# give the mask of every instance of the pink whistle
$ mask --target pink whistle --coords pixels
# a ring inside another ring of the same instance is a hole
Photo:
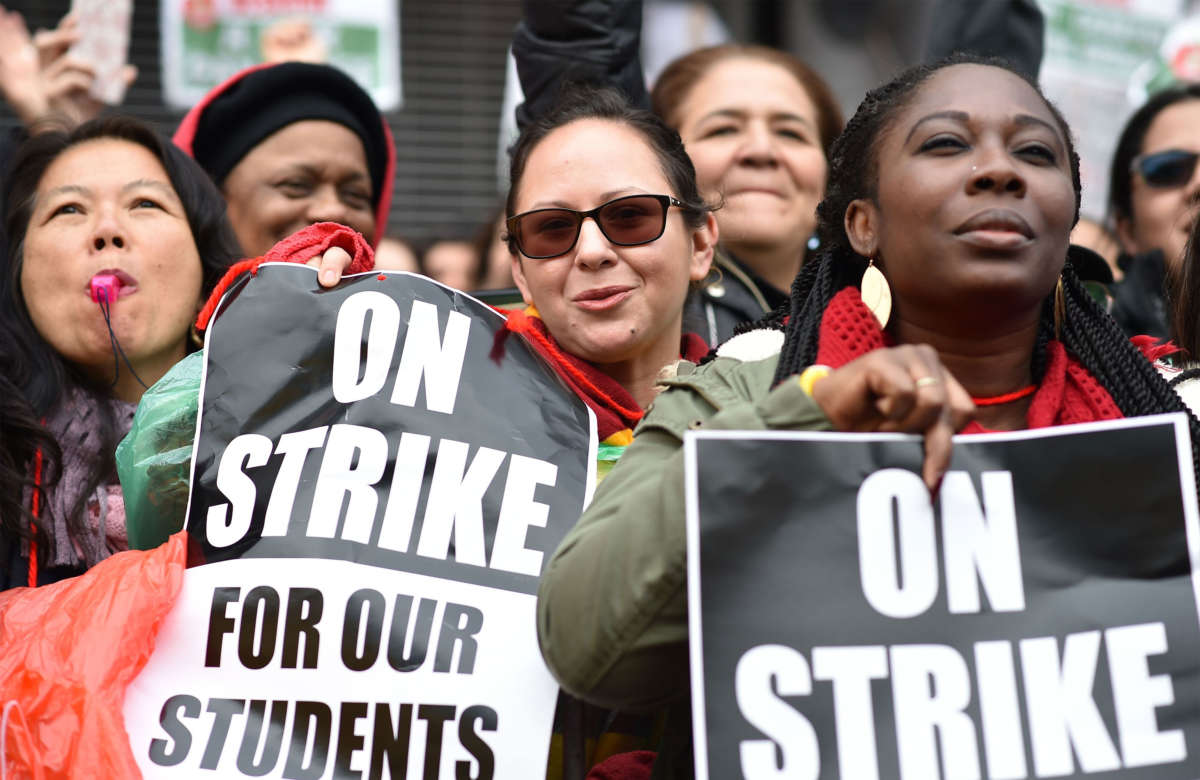
[[[119,278],[114,274],[105,273],[94,276],[90,282],[90,295],[93,302],[112,303],[116,299],[122,284]]]

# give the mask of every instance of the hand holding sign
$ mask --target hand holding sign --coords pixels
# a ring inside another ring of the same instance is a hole
[[[1195,582],[1197,516],[1186,420],[1181,415],[959,438],[940,495],[932,500],[913,471],[920,457],[910,436],[714,431],[690,435],[685,447],[688,472],[688,589],[697,777],[784,777],[918,780],[1047,777],[1194,780],[1198,774],[1195,665],[1200,641]]]
[[[922,470],[923,480],[931,491],[935,489],[949,465],[952,447],[952,436],[974,416],[975,408],[968,393],[942,364],[933,348],[926,345],[903,345],[893,348],[876,350],[841,367],[813,385],[813,397],[837,429],[842,431],[923,433],[925,437],[925,458]]]
[[[311,267],[317,268],[319,284],[323,287],[330,288],[335,286],[340,282],[342,275],[350,266],[353,259],[349,253],[340,247],[332,246],[324,251],[321,255],[312,258],[305,264]]]

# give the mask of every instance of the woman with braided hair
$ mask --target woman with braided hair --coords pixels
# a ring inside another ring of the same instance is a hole
[[[681,364],[637,429],[635,440],[550,562],[541,582],[538,610],[540,644],[548,664],[566,691],[610,707],[673,707],[653,777],[690,777],[685,533],[682,438],[688,428],[891,431],[925,435],[924,480],[934,490],[949,463],[952,434],[1041,427],[1186,409],[1153,367],[1086,292],[1071,267],[1068,236],[1078,216],[1080,185],[1077,159],[1066,123],[1030,81],[999,63],[958,58],[912,69],[868,94],[831,150],[828,188],[817,215],[822,252],[799,273],[786,308],[727,343],[704,365]],[[1200,423],[1191,416],[1193,439],[1200,435]]]

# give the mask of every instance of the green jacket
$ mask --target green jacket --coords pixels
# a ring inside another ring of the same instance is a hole
[[[597,491],[594,500],[554,554],[541,580],[538,604],[539,641],[546,662],[565,690],[587,701],[615,709],[647,709],[667,705],[672,709],[654,777],[690,777],[690,738],[684,502],[683,433],[702,428],[729,430],[826,430],[832,427],[822,411],[794,380],[770,388],[778,360],[777,345],[769,357],[746,361],[720,356],[702,367],[681,361],[674,375],[659,381],[666,389],[654,401],[635,433],[635,439]],[[753,332],[729,342],[718,355],[738,352],[737,345]]]

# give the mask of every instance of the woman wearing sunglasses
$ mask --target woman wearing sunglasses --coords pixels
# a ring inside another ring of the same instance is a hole
[[[683,306],[691,286],[707,275],[717,239],[716,221],[698,191],[695,172],[679,136],[652,113],[632,107],[616,90],[577,86],[564,90],[561,100],[524,129],[512,152],[505,224],[513,277],[528,307],[508,315],[507,326],[547,359],[562,378],[596,414],[600,442],[598,472],[602,478],[632,440],[632,431],[655,394],[654,383],[662,368],[683,358],[697,361],[709,350],[701,338],[682,331]],[[654,718],[616,715],[563,696],[556,719],[569,733],[555,730],[547,777],[579,777],[604,758],[606,769],[635,778],[647,754],[628,751],[653,746]]]
[[[1200,84],[1170,88],[1154,95],[1132,115],[1121,135],[1112,162],[1109,193],[1110,215],[1124,253],[1119,261],[1126,274],[1124,282],[1115,289],[1112,314],[1130,335],[1147,334],[1162,338],[1169,335],[1167,307],[1164,302],[1164,282],[1178,272],[1183,259],[1184,248],[1200,196],[1200,177],[1197,173],[1197,161],[1200,156]]]
[[[596,412],[602,445],[620,448],[632,441],[631,430],[654,395],[653,385],[662,367],[684,357],[695,361],[708,350],[702,339],[682,332],[682,309],[691,285],[705,277],[712,261],[717,234],[716,222],[699,193],[693,167],[677,134],[649,111],[633,108],[616,90],[577,87],[565,92],[565,98],[525,129],[513,148],[506,224],[513,276],[528,308],[509,317],[508,330],[522,333]],[[611,462],[620,450],[608,450]]]

